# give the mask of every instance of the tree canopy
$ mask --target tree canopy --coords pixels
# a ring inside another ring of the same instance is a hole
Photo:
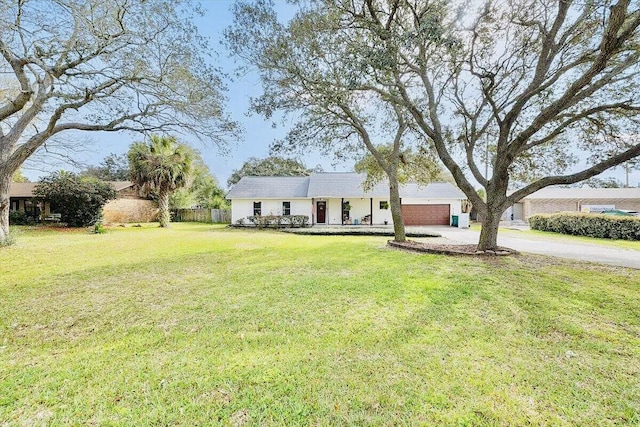
[[[188,147],[185,148],[192,150],[192,171],[190,183],[185,187],[178,189],[170,195],[169,204],[171,208],[191,208],[195,206],[202,208],[225,209],[229,207],[229,203],[225,197],[225,191],[219,187],[216,177],[211,172],[208,167],[204,162],[199,152]]]
[[[429,144],[484,219],[479,245],[480,250],[496,249],[499,218],[511,204],[544,187],[557,184],[570,184],[589,178],[640,155],[640,140],[631,138],[620,144],[625,135],[637,135],[639,104],[638,82],[640,9],[631,0],[580,2],[485,1],[482,5],[451,1],[371,0],[349,1],[318,0],[305,2],[287,26],[280,24],[268,1],[254,1],[242,11],[242,23],[255,31],[230,34],[250,34],[268,58],[275,58],[310,77],[318,89],[309,94],[301,85],[288,85],[289,92],[278,91],[276,84],[287,68],[265,67],[262,77],[266,92],[256,102],[256,109],[268,114],[276,110],[301,110],[300,124],[291,134],[291,139],[313,135],[314,128],[325,127],[325,140],[332,145],[343,144],[353,133],[326,122],[325,106],[349,105],[351,110],[360,113],[355,121],[345,109],[334,108],[336,116],[368,125],[377,111],[397,108],[412,119],[407,126]],[[241,52],[247,59],[259,62],[257,49]],[[486,189],[486,202],[474,189],[476,182]],[[593,154],[580,165],[577,153]]]
[[[103,161],[97,166],[90,166],[81,172],[81,176],[92,177],[106,181],[126,181],[130,179],[129,161],[126,155],[120,155],[112,153],[103,159]]]
[[[427,184],[431,182],[454,182],[452,176],[434,159],[432,155],[422,152],[415,153],[412,149],[406,149],[401,154],[398,175],[398,179],[400,183],[415,182],[422,184]],[[364,185],[368,188],[371,188],[387,176],[376,159],[370,154],[366,154],[354,164],[354,171],[368,174]],[[380,146],[376,148],[385,157],[389,157],[392,152],[392,147],[388,146]]]
[[[242,165],[240,169],[234,170],[226,183],[230,187],[239,181],[243,176],[307,176],[314,172],[320,172],[323,170],[319,165],[311,169],[306,167],[301,161],[295,159],[276,156],[270,156],[263,159],[255,157],[251,157]]]
[[[29,182],[28,178],[25,176],[24,175],[20,169],[19,169],[13,173],[12,177],[12,181],[18,183],[22,183]]]
[[[48,141],[72,131],[96,131],[177,132],[191,134],[206,142],[221,145],[237,134],[237,124],[226,115],[223,77],[209,61],[210,46],[198,32],[192,20],[201,12],[192,2],[179,0],[149,0],[142,2],[123,2],[114,0],[58,1],[25,0],[16,2],[5,2],[0,8],[0,69],[3,74],[0,104],[0,242],[8,234],[8,187],[11,176],[30,156]]]
[[[299,13],[288,26],[280,24],[270,2],[259,1],[255,2],[240,2],[236,4],[234,25],[226,31],[227,45],[234,53],[259,70],[263,84],[263,93],[252,102],[253,111],[269,117],[277,110],[296,117],[297,121],[285,138],[272,144],[272,151],[278,153],[303,153],[313,148],[339,159],[360,157],[365,151],[377,165],[370,164],[370,171],[383,173],[389,180],[389,198],[396,242],[406,240],[400,205],[398,171],[403,152],[418,142],[406,112],[380,98],[376,93],[353,89],[353,77],[344,66],[353,60],[354,52],[342,47],[350,41],[331,32],[316,32],[318,21],[330,26],[331,17],[305,9],[306,13]],[[390,150],[379,149],[389,143]]]
[[[626,184],[622,182],[613,177],[605,178],[594,177],[575,185],[583,186],[584,185],[594,188],[624,188]]]

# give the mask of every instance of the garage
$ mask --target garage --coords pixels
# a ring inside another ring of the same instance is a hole
[[[450,221],[450,204],[416,204],[414,205],[402,205],[401,209],[404,221],[406,226],[431,225],[449,225]]]

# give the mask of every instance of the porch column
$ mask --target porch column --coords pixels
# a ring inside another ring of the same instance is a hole
[[[373,198],[370,198],[370,226],[374,225],[373,224]]]
[[[340,211],[341,217],[341,225],[345,226],[344,225],[344,198],[342,198],[341,201],[341,207]]]
[[[316,199],[312,198],[311,203],[312,203],[311,216],[311,224],[312,226],[315,225],[315,200]]]

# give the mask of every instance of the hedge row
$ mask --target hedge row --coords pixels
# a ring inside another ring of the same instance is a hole
[[[529,218],[529,224],[533,230],[548,231],[566,234],[600,238],[635,240],[640,240],[640,218],[634,217],[620,217],[596,214],[578,213],[558,213],[560,214],[542,215],[536,215]]]
[[[267,215],[263,216],[250,216],[245,219],[243,218],[235,222],[237,226],[255,226],[259,228],[272,228],[295,227],[307,227],[309,224],[309,217],[305,215]]]

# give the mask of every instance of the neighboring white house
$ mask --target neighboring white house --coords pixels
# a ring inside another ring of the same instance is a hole
[[[381,182],[368,191],[363,190],[364,174],[350,173],[315,173],[307,177],[244,177],[229,191],[227,198],[231,200],[232,208],[232,222],[254,215],[305,215],[309,217],[312,224],[340,225],[351,224],[392,224],[391,212],[389,208],[389,190],[387,182]],[[400,186],[401,206],[406,225],[449,225],[452,215],[461,214],[462,202],[466,197],[460,190],[448,183],[433,183],[425,185],[411,183]]]

